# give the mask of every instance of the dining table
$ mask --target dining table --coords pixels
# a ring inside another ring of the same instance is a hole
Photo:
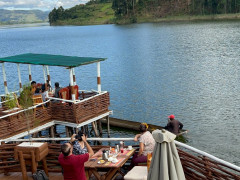
[[[127,149],[124,149],[122,153],[120,152],[117,154],[112,155],[115,156],[117,158],[117,162],[114,162],[106,160],[103,161],[102,158],[102,152],[105,150],[110,150],[107,148],[102,148],[94,154],[84,165],[87,178],[88,180],[92,173],[93,174],[97,180],[111,180],[118,172],[123,175],[124,173],[121,172],[121,168],[134,153],[136,149],[132,148],[131,150]]]

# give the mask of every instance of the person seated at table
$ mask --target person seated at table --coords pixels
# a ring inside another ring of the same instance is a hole
[[[64,180],[70,180],[68,179],[75,180],[87,180],[86,177],[85,173],[84,164],[89,158],[93,156],[94,152],[93,151],[89,144],[87,142],[85,135],[84,136],[83,134],[82,139],[86,146],[88,151],[88,153],[79,155],[75,155],[72,153],[73,149],[73,147],[71,143],[66,143],[61,146],[61,153],[58,158],[58,160],[63,169],[63,172]]]
[[[37,86],[36,81],[32,81],[31,84],[31,89],[32,95],[41,93],[41,89],[39,88],[37,88]]]
[[[147,163],[147,155],[148,153],[152,153],[154,149],[155,143],[155,141],[152,135],[148,130],[148,126],[147,123],[141,123],[139,127],[140,134],[137,134],[134,139],[134,141],[139,141],[139,148],[140,146],[138,153],[135,153],[132,160],[130,167],[130,170],[133,166],[138,165],[138,163]]]
[[[62,89],[59,87],[59,83],[57,82],[55,82],[55,88],[54,97],[59,98],[60,98],[59,95],[59,91]]]
[[[42,85],[42,98],[44,102],[46,101],[46,98],[48,96],[48,92],[50,88],[51,87],[50,84],[46,84],[46,86],[45,86],[45,84]],[[46,87],[46,88],[45,87]]]
[[[84,141],[83,143],[82,136],[85,135],[86,137],[86,134],[79,131],[77,135],[75,134],[74,133],[71,137],[70,143],[71,142],[73,146],[73,154],[77,155],[81,154],[85,154],[88,153],[87,146],[86,148]]]

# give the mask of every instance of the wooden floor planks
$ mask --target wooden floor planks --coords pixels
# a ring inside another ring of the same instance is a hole
[[[22,180],[22,174],[18,172],[12,172],[14,173],[9,173],[9,176],[5,176],[4,174],[0,174],[0,180]],[[49,173],[49,179],[52,180],[63,180],[63,177],[61,173]],[[31,173],[28,173],[28,180],[33,180]]]

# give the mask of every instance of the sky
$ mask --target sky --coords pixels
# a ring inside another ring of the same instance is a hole
[[[47,11],[51,10],[55,7],[63,6],[64,9],[66,9],[74,6],[80,4],[84,4],[90,0],[0,0],[0,9],[16,10],[23,9],[21,10],[26,10],[37,9]]]

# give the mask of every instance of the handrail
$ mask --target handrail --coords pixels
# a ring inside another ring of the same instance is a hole
[[[18,89],[17,91],[9,92],[8,94],[16,93],[20,91]],[[6,94],[1,94],[0,97],[8,95]]]
[[[70,100],[68,100],[54,97],[47,97],[48,99],[52,100],[65,101],[63,102],[75,103],[79,101],[81,100],[74,100],[76,101]]]
[[[106,91],[102,91],[102,92],[98,94],[85,99],[79,101],[74,104],[77,104],[87,101],[96,97],[104,94],[108,92]]]
[[[235,170],[240,171],[240,167],[228,162],[214,156],[203,151],[202,151],[190,146],[175,140],[176,141],[174,141],[176,145],[183,147],[194,152],[209,158],[217,162],[222,164]],[[68,141],[72,138],[68,137],[66,138],[40,138],[22,139],[5,139],[4,141],[10,142],[14,142],[31,141],[52,141],[50,140],[57,141]],[[134,138],[88,138],[88,141],[134,141]]]
[[[40,104],[33,106],[26,109],[21,110],[13,113],[2,116],[0,118],[1,119],[14,115],[25,111],[33,109],[39,106],[47,103],[51,101],[49,100],[46,101],[42,103],[38,103]]]
[[[39,138],[23,139],[6,139],[3,141],[11,142],[15,142],[30,141],[53,141],[51,140],[56,141],[68,141],[72,138],[68,137],[66,138]],[[135,139],[133,138],[87,138],[88,141],[132,141]]]
[[[194,152],[200,154],[209,158],[217,162],[227,166],[228,167],[229,167],[235,170],[240,171],[240,167],[228,162],[214,156],[203,151],[197,149],[188,145],[175,140],[175,142],[174,140],[175,144],[185,148]]]
[[[0,104],[2,104],[9,101],[15,99],[13,98],[10,99],[5,101],[1,101]]]

